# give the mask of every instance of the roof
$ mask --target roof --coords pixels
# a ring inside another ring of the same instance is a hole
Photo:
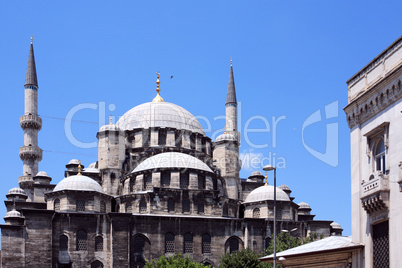
[[[6,213],[5,217],[4,218],[4,219],[9,218],[20,218],[22,217],[20,212],[14,209]]]
[[[317,253],[324,252],[331,250],[335,250],[352,249],[364,246],[358,243],[352,242],[351,237],[339,236],[331,236],[326,238],[306,244],[277,253],[276,256],[277,258],[282,257],[301,256],[300,255]],[[260,260],[273,260],[273,254],[260,258]]]
[[[270,200],[274,200],[274,191],[275,187],[270,185],[265,185],[257,188],[250,192],[250,193],[246,198],[244,202],[245,203],[258,202]],[[288,195],[281,189],[277,187],[276,188],[276,200],[279,201],[290,201],[290,199]]]
[[[298,209],[310,209],[310,205],[304,202],[301,202],[298,204],[300,208]]]
[[[37,77],[35,61],[34,56],[34,51],[32,41],[31,42],[29,55],[27,68],[25,82],[24,86],[33,86],[38,87]]]
[[[259,171],[255,171],[251,173],[250,177],[255,176],[263,176],[263,174]]]
[[[40,177],[38,176],[43,177],[49,177],[49,176],[45,171],[41,171],[37,173],[36,176],[36,177]]]
[[[82,175],[73,175],[75,176],[70,176],[65,178],[57,184],[53,191],[54,192],[66,190],[85,191],[92,191],[102,193],[104,193],[102,188],[96,181],[89,177]]]
[[[182,153],[174,152],[169,152],[165,153],[161,153],[146,159],[137,166],[131,173],[136,173],[141,171],[157,169],[162,168],[186,168],[200,170],[208,172],[213,173],[213,172],[205,163],[198,159],[190,155]]]
[[[235,85],[234,81],[233,68],[231,64],[230,70],[230,74],[229,78],[227,94],[226,105],[229,104],[237,104],[236,96]]]
[[[15,187],[13,188],[8,191],[8,195],[13,194],[21,195],[25,195],[26,197],[26,194],[24,190],[18,187]]]
[[[132,130],[138,128],[142,128],[146,129],[154,127],[167,128],[173,128],[181,130],[186,130],[204,135],[205,136],[204,130],[198,120],[189,112],[185,109],[175,104],[167,102],[149,102],[137,106],[128,111],[120,118],[116,124],[121,130]]]

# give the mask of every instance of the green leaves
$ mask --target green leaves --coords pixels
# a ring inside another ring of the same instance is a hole
[[[258,259],[260,256],[249,248],[247,248],[235,252],[231,254],[226,254],[222,256],[221,257],[219,263],[220,261],[218,268],[262,268],[269,267],[268,265],[259,261]]]
[[[165,256],[161,256],[158,260],[152,260],[151,262],[147,262],[144,268],[207,268],[211,266],[206,266],[200,263],[197,263],[193,261],[187,256],[183,258],[181,254],[176,255],[166,258]]]

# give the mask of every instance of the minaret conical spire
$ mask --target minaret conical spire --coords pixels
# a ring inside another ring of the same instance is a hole
[[[228,88],[227,92],[226,105],[229,104],[237,104],[236,94],[235,87],[234,79],[232,61],[232,57],[230,62],[231,62],[229,79]]]
[[[36,69],[34,54],[33,43],[33,39],[31,34],[31,39],[30,50],[29,55],[27,68],[25,82],[24,86],[33,86],[37,88],[38,88],[37,76]]]

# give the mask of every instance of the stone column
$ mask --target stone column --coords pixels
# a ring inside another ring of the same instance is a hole
[[[170,188],[180,188],[180,172],[178,171],[172,171],[171,174]]]

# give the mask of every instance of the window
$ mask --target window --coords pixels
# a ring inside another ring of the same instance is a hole
[[[96,236],[95,239],[95,251],[99,252],[102,251],[103,251],[103,237],[101,236]]]
[[[184,246],[183,250],[184,254],[192,254],[193,252],[193,238],[192,234],[188,233],[184,235]]]
[[[135,181],[136,177],[131,177],[129,180],[129,189],[130,193],[134,192]]]
[[[142,198],[139,204],[139,212],[142,213],[146,213],[147,211],[147,204],[145,200],[143,199]]]
[[[182,133],[177,131],[175,133],[175,146],[177,147],[181,147],[182,143]]]
[[[150,138],[150,130],[148,129],[143,129],[142,132],[142,143],[143,147],[147,147],[149,146]]]
[[[91,268],[103,268],[104,266],[102,262],[98,261],[94,261],[91,265]]]
[[[158,136],[158,144],[159,146],[163,146],[166,145],[167,131],[166,129],[159,129]]]
[[[185,172],[181,172],[183,173],[180,173],[180,188],[185,189],[187,189],[189,185],[189,173]]]
[[[389,225],[388,221],[386,221],[373,225],[372,231],[373,233],[372,237],[373,243],[373,267],[376,268],[385,267],[389,267]]]
[[[106,205],[105,201],[101,200],[100,203],[100,212],[102,213],[106,213]]]
[[[190,137],[190,148],[193,150],[197,149],[196,148],[196,138],[195,134],[192,134]]]
[[[375,170],[378,171],[382,171],[382,172],[384,175],[386,170],[385,163],[385,147],[383,138],[378,138],[375,142],[374,146],[375,146],[373,151]]]
[[[187,197],[186,199],[183,199],[182,204],[182,212],[185,213],[190,213],[190,201]]]
[[[198,204],[198,211],[197,209],[198,214],[204,214],[204,202],[203,201],[199,201]]]
[[[132,207],[131,203],[127,203],[125,206],[125,212],[128,213],[132,213]]]
[[[85,200],[76,200],[76,211],[85,211]]]
[[[385,122],[363,135],[367,137],[367,142],[366,153],[372,165],[372,172],[379,171],[386,175],[387,168],[386,163],[388,144],[388,136],[389,122]]]
[[[239,240],[233,237],[231,239],[230,237],[229,244],[229,248],[230,246],[229,252],[230,254],[239,250]]]
[[[67,251],[68,249],[68,237],[65,235],[61,235],[59,239],[59,251]]]
[[[60,200],[59,199],[55,199],[54,202],[54,210],[58,212],[59,210],[60,212]]]
[[[222,216],[227,217],[228,215],[228,206],[226,202],[223,206]]]
[[[203,234],[202,237],[202,254],[210,254],[211,252],[211,236],[208,234]]]
[[[253,251],[255,251],[256,253],[257,249],[257,242],[255,241],[253,241]]]
[[[134,239],[134,254],[137,255],[141,255],[141,257],[144,251],[145,241],[145,240],[141,235],[137,235]]]
[[[84,230],[78,230],[76,236],[76,250],[80,251],[84,251],[87,250],[87,232]]]
[[[161,172],[161,181],[162,187],[169,187],[170,185],[170,172],[168,171],[165,171]]]
[[[260,218],[260,209],[259,208],[255,208],[253,211],[253,218]]]
[[[169,199],[168,202],[168,212],[174,212],[175,210],[175,203],[173,199]]]
[[[145,190],[152,190],[153,187],[152,182],[152,174],[150,173],[148,173],[144,175],[145,177],[144,181],[145,183]]]
[[[173,233],[167,233],[165,236],[165,253],[174,253],[175,251],[175,237]]]
[[[203,190],[205,189],[205,178],[204,174],[199,174],[198,177],[198,189]]]

